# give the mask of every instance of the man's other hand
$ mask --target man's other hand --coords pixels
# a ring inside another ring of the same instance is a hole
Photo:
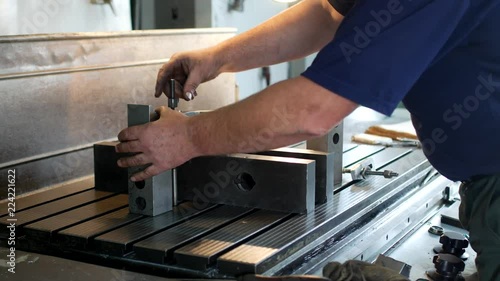
[[[182,85],[181,87],[176,87],[176,96],[184,99],[188,101],[193,99],[197,95],[196,88],[202,83],[216,78],[219,74],[219,67],[213,51],[210,49],[198,50],[178,53],[173,55],[168,62],[161,67],[158,73],[155,91],[155,96],[159,98],[163,92],[169,97],[171,96],[170,92],[169,83],[170,79],[174,79]]]
[[[187,117],[181,113],[170,109],[166,107],[161,107],[155,110],[160,116],[159,120],[143,125],[135,126],[124,129],[119,133],[118,138],[120,142],[116,147],[116,152],[123,153],[129,153],[134,156],[122,158],[118,160],[118,166],[123,168],[137,166],[147,166],[144,170],[131,176],[131,181],[141,181],[161,173],[166,170],[174,168],[193,158],[195,154],[195,150],[190,139],[190,134],[188,124],[189,117]]]

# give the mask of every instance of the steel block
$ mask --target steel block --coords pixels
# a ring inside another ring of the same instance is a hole
[[[173,174],[171,169],[160,174],[143,181],[135,182],[128,180],[129,206],[131,213],[140,214],[151,216],[155,216],[172,210],[173,204]],[[128,104],[128,127],[149,123],[152,120],[156,119],[156,114],[150,105],[132,105]],[[132,167],[128,169],[128,176],[129,178],[135,173],[143,170],[147,167],[141,166],[143,167]]]
[[[327,134],[321,137],[313,139],[307,141],[307,149],[309,149],[326,152],[333,153],[334,155],[334,163],[332,168],[334,169],[334,184],[336,185],[342,183],[342,171],[343,165],[342,161],[343,149],[343,122],[341,122]]]
[[[334,158],[333,153],[324,152],[306,149],[290,148],[280,148],[278,149],[256,153],[262,155],[299,158],[312,160],[316,161],[316,180],[315,203],[323,203],[331,200],[333,197],[334,173],[333,175],[334,167]]]
[[[128,174],[126,169],[118,167],[117,162],[119,158],[126,156],[125,154],[116,152],[115,147],[120,142],[103,142],[94,144],[94,167],[95,185],[95,189],[104,191],[120,193],[128,193]]]
[[[199,157],[189,161],[177,168],[177,191],[179,200],[191,200],[198,204],[216,203],[244,207],[252,207],[284,212],[303,213],[314,210],[315,182],[315,161],[304,159],[242,154],[234,154],[222,156]]]

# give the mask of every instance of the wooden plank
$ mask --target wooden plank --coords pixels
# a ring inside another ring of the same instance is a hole
[[[91,189],[94,185],[94,178],[90,178],[84,180],[65,185],[51,189],[25,196],[16,198],[15,205],[16,213],[26,209],[43,204],[75,194],[84,191]],[[0,205],[0,217],[7,215],[8,211],[8,202],[2,202]]]
[[[174,256],[178,265],[191,269],[198,270],[206,270],[208,266],[213,265],[218,257],[224,253],[234,248],[240,244],[266,230],[271,228],[291,215],[277,212],[264,211],[262,210],[251,214],[232,223],[214,232],[175,251]]]
[[[26,225],[24,228],[28,239],[33,238],[39,240],[43,239],[50,240],[54,233],[60,230],[102,215],[128,206],[128,195],[121,194],[71,210],[31,224]]]
[[[176,225],[203,213],[217,206],[215,205],[209,205],[204,208],[199,208],[195,205],[190,203],[183,203],[173,208],[173,210],[161,215],[153,217],[146,217],[117,229],[95,237],[93,243],[97,251],[108,254],[120,256],[132,251],[132,245],[137,242],[168,228]]]
[[[134,250],[138,257],[144,260],[160,263],[172,261],[173,256],[173,252],[177,249],[221,227],[230,223],[234,220],[248,213],[251,209],[228,206],[221,206],[202,215],[170,229],[166,230],[139,242],[134,245]]]

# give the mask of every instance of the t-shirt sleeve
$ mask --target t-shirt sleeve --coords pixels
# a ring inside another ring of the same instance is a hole
[[[390,115],[422,74],[431,64],[453,33],[469,6],[469,0],[422,0],[418,1],[404,0],[385,0],[381,1],[367,0],[358,0],[355,5],[344,19],[333,40],[319,52],[312,64],[302,75],[323,87],[361,105],[371,108],[384,114]]]
[[[329,0],[329,2],[335,10],[344,16],[349,12],[354,5],[356,0]]]

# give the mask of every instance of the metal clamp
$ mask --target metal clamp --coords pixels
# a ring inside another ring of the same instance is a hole
[[[380,171],[376,171],[372,170],[373,168],[373,159],[369,158],[352,166],[353,167],[343,169],[343,173],[351,174],[352,180],[361,180],[365,179],[369,176],[373,175],[378,176],[383,176],[384,178],[388,178],[397,177],[399,174],[393,171],[388,170]]]
[[[130,212],[133,213],[154,216],[167,212],[173,209],[173,194],[175,186],[172,170],[168,170],[147,180],[136,182],[128,181],[129,205]],[[157,117],[151,105],[134,105],[128,104],[128,127],[144,124],[149,122]],[[128,173],[129,179],[131,175],[144,169],[146,167],[132,167],[128,169]]]

